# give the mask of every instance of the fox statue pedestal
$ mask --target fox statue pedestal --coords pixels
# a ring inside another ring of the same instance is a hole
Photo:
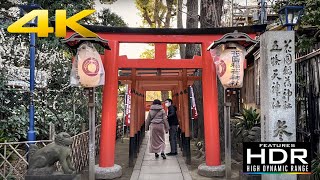
[[[60,175],[27,175],[25,176],[25,180],[81,180],[81,175],[66,175],[62,174]]]

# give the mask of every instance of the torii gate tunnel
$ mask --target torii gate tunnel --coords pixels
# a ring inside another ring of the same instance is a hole
[[[118,28],[98,26],[84,26],[97,34],[100,38],[108,41],[109,49],[105,49],[104,55],[101,55],[105,70],[105,83],[103,93],[102,115],[100,143],[100,155],[99,166],[103,168],[113,167],[115,158],[116,123],[117,113],[118,82],[126,83],[130,85],[133,91],[131,101],[130,147],[129,157],[132,166],[132,159],[137,153],[141,138],[144,134],[146,91],[171,91],[173,95],[173,102],[177,106],[180,126],[184,140],[187,143],[186,148],[187,161],[190,161],[190,139],[188,94],[185,90],[197,80],[202,80],[203,105],[206,166],[217,166],[221,165],[220,154],[218,100],[217,77],[213,61],[209,51],[207,51],[208,46],[213,42],[221,38],[225,33],[229,33],[235,31],[246,33],[253,39],[265,29],[265,26],[259,25],[254,26],[218,28],[186,29],[164,29],[142,28]],[[154,59],[128,59],[127,56],[119,56],[119,50],[120,43],[154,43],[155,47],[155,55]],[[171,59],[167,58],[167,44],[200,44],[201,48],[201,56],[194,56],[193,59]],[[202,76],[194,76],[193,72],[197,69],[202,69]],[[66,38],[70,37],[75,32],[69,30]],[[119,69],[122,73],[119,75]]]

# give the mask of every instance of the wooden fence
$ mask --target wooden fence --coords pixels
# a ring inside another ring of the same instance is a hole
[[[0,180],[5,179],[13,179],[18,180],[23,179],[27,169],[28,164],[27,159],[29,143],[34,143],[40,148],[52,142],[52,140],[43,140],[37,141],[32,142],[28,141],[22,142],[10,142],[0,143]],[[89,136],[89,131],[84,132],[72,137],[74,143],[71,145],[72,151],[72,158],[71,160],[75,167],[77,172],[82,171],[88,165],[89,159],[89,150],[88,146]],[[96,156],[99,152],[100,128],[100,124],[96,128],[96,143],[95,141],[96,149]]]

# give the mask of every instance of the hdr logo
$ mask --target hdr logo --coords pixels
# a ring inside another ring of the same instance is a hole
[[[97,34],[96,34],[84,27],[76,22],[91,14],[95,12],[95,10],[84,10],[68,18],[66,16],[66,10],[55,10],[55,29],[48,26],[49,22],[48,17],[48,10],[33,10],[9,26],[7,30],[11,33],[37,33],[38,37],[48,37],[48,33],[55,33],[55,37],[66,37],[66,28],[68,27],[70,28],[84,37],[97,37]],[[33,19],[37,17],[38,24],[37,22],[38,27],[22,27]]]
[[[244,143],[243,150],[244,153],[243,158],[243,172],[246,174],[307,174],[311,174],[310,143],[294,142],[287,143],[267,142],[253,142],[251,143]]]

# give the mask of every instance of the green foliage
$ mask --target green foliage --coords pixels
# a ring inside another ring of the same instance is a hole
[[[125,100],[126,86],[122,84],[120,85],[119,86],[118,91],[117,106],[117,114],[121,114],[123,116],[121,117],[117,117],[120,118],[122,121],[124,112],[125,104]]]
[[[11,142],[12,140],[17,141],[26,137],[27,133],[28,121],[29,117],[28,112],[26,107],[22,106],[21,106],[16,109],[15,110],[14,114],[13,114],[9,117],[5,123],[1,123],[1,127],[4,132],[4,133]]]
[[[320,154],[317,154],[316,158],[312,160],[311,165],[312,172],[314,180],[315,179],[320,179]]]
[[[136,7],[137,7],[140,12],[140,15],[143,19],[143,24],[148,26],[152,28],[155,28],[170,27],[170,19],[171,21],[175,15],[176,17],[177,0],[166,0],[166,4],[161,0],[135,0]]]
[[[275,4],[274,9],[276,12],[286,5],[293,5],[304,6],[304,11],[300,21],[300,28],[311,27],[309,26],[320,28],[320,20],[319,22],[320,16],[320,0],[289,0],[285,1],[277,1]],[[313,34],[310,36],[311,35],[302,34],[298,34],[298,38],[297,46],[300,52],[303,52],[309,49],[316,41],[319,35],[320,31],[318,29],[318,33]]]
[[[173,58],[179,51],[178,52],[179,48],[179,45],[177,44],[168,44],[167,49],[167,54],[168,58]]]
[[[298,42],[297,40],[298,50],[301,52],[303,52],[310,49],[310,47],[314,47],[313,46],[316,41],[316,37],[309,37],[305,34],[301,34],[303,35],[298,35]]]
[[[319,22],[320,16],[320,0],[288,0],[286,1],[278,1],[275,3],[274,10],[277,11],[279,10],[286,5],[291,5],[304,6],[304,13],[301,19],[301,24],[307,26],[315,26],[320,27],[320,20]]]
[[[146,96],[146,101],[152,101],[156,99],[158,99],[162,101],[163,101],[161,97],[161,91],[147,91]]]
[[[105,4],[112,4],[118,0],[100,0],[100,3]]]
[[[5,134],[3,130],[0,130],[0,143],[2,143],[6,141],[7,140],[7,136],[6,138]]]
[[[155,48],[154,44],[149,44],[150,47],[152,47],[145,50],[145,51],[140,54],[140,58],[147,59],[154,59],[155,57]]]
[[[256,112],[256,109],[253,109],[251,106],[249,109],[245,109],[244,107],[242,114],[241,112],[242,116],[240,119],[240,120],[241,121],[236,124],[237,134],[238,135],[244,131],[244,130],[248,131],[252,129],[255,126],[260,126],[260,118],[259,113]]]
[[[126,27],[127,25],[121,17],[116,14],[111,12],[110,9],[105,8],[100,12],[99,12],[98,16],[99,20],[103,21],[101,23],[101,24],[106,26],[119,27]]]
[[[178,4],[177,0],[166,0],[165,4],[163,0],[135,0],[136,7],[137,7],[143,20],[143,26],[145,27],[158,28],[168,28],[171,26],[171,22],[176,16],[176,12]],[[167,50],[168,57],[171,58],[175,56],[177,54],[179,47],[177,44],[169,44]],[[152,59],[154,58],[155,50],[154,48],[150,49],[146,49],[140,56],[142,58],[148,58]],[[152,47],[155,44],[151,44]]]
[[[70,87],[69,82],[69,77],[71,69],[71,58],[73,55],[59,39],[51,35],[47,38],[37,38],[36,61],[36,69],[45,72],[49,75],[47,88],[42,88],[36,87],[34,94],[35,112],[35,128],[37,135],[37,139],[48,139],[49,123],[52,122],[56,128],[56,132],[67,131],[73,136],[81,131],[82,123],[88,123],[88,99],[83,88]],[[6,85],[8,77],[8,71],[13,67],[21,67],[28,68],[29,64],[29,39],[28,35],[10,34],[5,31],[7,25],[14,21],[19,16],[19,12],[4,11],[0,10],[0,19],[0,24],[6,23],[0,30],[0,132],[0,140],[5,139],[9,141],[14,141],[25,140],[29,123],[29,109],[30,95],[28,90],[20,87],[13,88]],[[93,0],[69,0],[65,1],[59,0],[35,0],[35,2],[41,5],[43,9],[49,9],[51,14],[54,15],[54,9],[67,9],[68,15],[72,15],[84,9],[93,9]],[[92,16],[84,21],[90,24],[99,24],[103,21],[111,26],[126,26],[125,22],[117,15],[106,9],[96,16]],[[97,123],[100,123],[101,113],[102,87],[96,89],[96,105]],[[7,3],[9,10],[12,4]],[[1,16],[4,12],[5,16]],[[8,19],[9,16],[13,18]]]
[[[148,49],[147,49],[143,52],[140,54],[140,58],[149,59],[154,59],[155,57],[155,51],[154,44],[150,44],[148,45],[154,48]],[[174,57],[179,51],[178,52],[179,48],[179,45],[177,44],[168,44],[167,49],[167,56],[169,59]]]

